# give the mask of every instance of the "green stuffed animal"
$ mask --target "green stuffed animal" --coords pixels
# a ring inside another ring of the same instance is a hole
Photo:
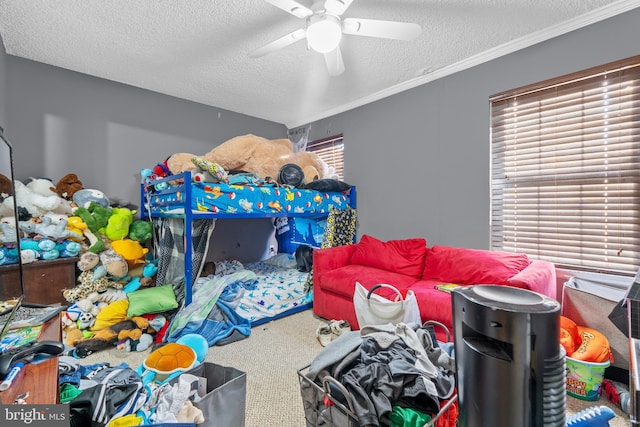
[[[74,214],[82,219],[92,233],[93,237],[89,239],[91,244],[89,251],[95,253],[100,253],[107,247],[99,232],[101,229],[105,228],[112,213],[112,208],[106,208],[95,202],[91,202],[88,208],[83,207],[79,207],[75,210]]]
[[[140,220],[136,220],[131,224],[129,234],[129,238],[132,240],[137,241],[143,244],[150,240],[153,235],[153,226],[151,222]]]
[[[121,208],[113,207],[111,216],[108,219],[107,225],[102,229],[100,230],[106,237],[112,241],[116,240],[120,240],[128,236],[131,224],[133,223],[133,217],[136,211],[128,208]]]

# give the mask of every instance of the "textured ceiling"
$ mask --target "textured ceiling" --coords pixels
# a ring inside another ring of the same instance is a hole
[[[640,6],[640,1],[612,0],[355,0],[342,17],[349,17],[414,22],[422,26],[421,36],[411,42],[350,35],[343,36],[341,45],[346,71],[337,77],[329,77],[322,55],[308,49],[304,40],[260,58],[249,58],[250,52],[304,25],[304,21],[262,0],[0,0],[0,33],[8,54],[123,83],[284,124],[290,128],[336,114],[477,64]],[[312,0],[298,0],[303,5],[311,8]]]

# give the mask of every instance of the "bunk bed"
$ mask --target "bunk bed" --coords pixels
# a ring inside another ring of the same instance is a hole
[[[346,191],[326,192],[280,186],[273,184],[251,185],[231,185],[223,183],[192,182],[191,172],[187,172],[143,183],[140,192],[141,201],[140,217],[144,220],[150,220],[156,227],[158,222],[168,218],[177,219],[184,226],[183,235],[174,239],[177,243],[182,240],[185,244],[178,251],[183,264],[184,274],[184,307],[192,303],[193,291],[199,272],[197,263],[193,263],[194,249],[195,224],[213,222],[218,219],[294,218],[298,217],[317,218],[326,218],[332,210],[356,209],[356,189],[353,185]],[[307,298],[303,303],[281,304],[281,309],[272,306],[257,317],[251,316],[252,327],[311,307],[312,301]],[[302,281],[295,278],[287,271],[261,265],[258,277],[270,271],[273,283],[273,274],[280,274],[280,284],[283,280]],[[256,263],[249,263],[247,268],[256,268]]]

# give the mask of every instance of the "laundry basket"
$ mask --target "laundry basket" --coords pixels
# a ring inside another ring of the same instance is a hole
[[[310,379],[306,376],[309,365],[297,370],[300,383],[306,422],[306,427],[361,427],[353,408],[352,399],[348,392],[340,382],[331,376],[325,376],[320,384]],[[454,396],[442,404],[440,411],[431,418],[423,427],[429,427],[441,425],[448,426],[454,426],[457,418],[457,395]]]
[[[311,365],[307,365],[297,371],[300,384],[300,388],[307,427],[361,427],[354,409],[353,399],[343,384],[331,375],[324,375],[321,380],[308,375]],[[441,402],[439,412],[431,415],[431,419],[423,427],[452,427],[457,425],[458,409],[457,396],[455,392],[448,400]],[[442,323],[434,321],[428,321],[423,324],[423,328],[428,326],[444,328],[446,337],[446,343],[451,344],[450,335],[447,328]],[[334,342],[330,345],[339,344]]]

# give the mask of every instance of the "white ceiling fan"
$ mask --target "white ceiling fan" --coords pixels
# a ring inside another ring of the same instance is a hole
[[[413,40],[421,33],[421,28],[418,24],[392,21],[355,18],[342,18],[343,14],[351,4],[353,0],[315,0],[310,9],[294,0],[264,0],[269,3],[299,18],[306,20],[306,26],[279,38],[253,51],[249,55],[256,58],[266,55],[306,38],[309,48],[323,54],[328,71],[331,76],[341,75],[345,69],[339,44],[343,34],[402,40]]]

